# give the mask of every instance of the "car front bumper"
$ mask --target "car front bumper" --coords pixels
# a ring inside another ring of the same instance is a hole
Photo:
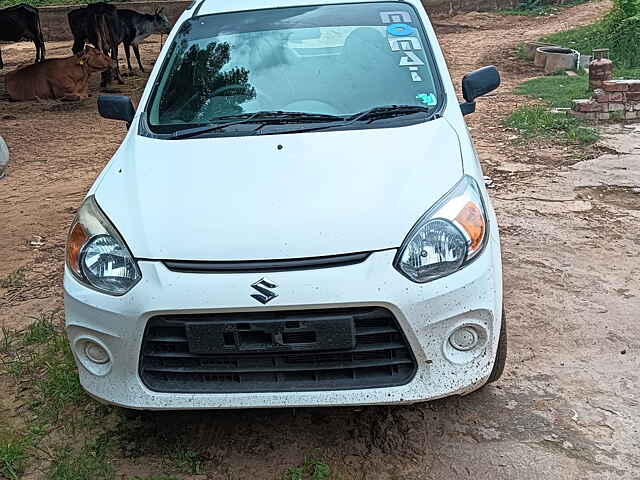
[[[64,279],[66,324],[68,336],[75,356],[81,383],[90,395],[109,403],[136,409],[188,409],[383,404],[410,403],[470,392],[482,386],[488,379],[494,362],[501,323],[502,291],[500,249],[497,238],[492,238],[485,250],[474,262],[452,275],[426,284],[413,284],[392,267],[395,250],[375,252],[363,263],[326,269],[275,272],[267,274],[270,281],[278,285],[278,296],[265,307],[253,299],[251,285],[263,276],[256,273],[218,274],[172,272],[160,261],[139,261],[143,280],[123,297],[114,297],[97,292],[82,285],[66,270]],[[402,386],[346,390],[231,393],[159,393],[146,388],[139,375],[140,348],[148,319],[156,315],[340,308],[378,305],[392,311],[403,331],[417,362],[417,372],[410,382]],[[448,340],[453,329],[466,324],[472,324],[487,334],[484,345],[469,351],[459,351],[452,348]],[[103,346],[109,353],[110,361],[101,365],[90,363],[82,346],[89,339]]]

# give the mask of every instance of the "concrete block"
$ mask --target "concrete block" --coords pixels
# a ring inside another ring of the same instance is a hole
[[[597,115],[597,119],[600,120],[608,120],[610,119],[610,115],[607,111],[606,113],[598,113]]]
[[[580,99],[578,100],[574,100],[572,109],[576,111],[585,113],[590,112],[601,112],[606,104],[602,104],[598,103],[593,100],[589,99]]]
[[[634,112],[630,112],[629,111],[625,112],[625,119],[628,120],[634,120],[638,118],[638,112],[632,111]]]
[[[620,111],[624,111],[625,109],[625,105],[622,103],[609,103],[608,106],[608,111],[611,112]]]
[[[626,93],[625,94],[625,95],[627,102],[640,102],[640,91],[634,92],[636,91],[630,91]]]

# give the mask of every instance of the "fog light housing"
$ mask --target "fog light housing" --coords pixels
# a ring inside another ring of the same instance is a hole
[[[84,352],[87,358],[92,362],[101,365],[108,363],[110,359],[108,352],[100,345],[92,341],[86,341],[84,347]]]
[[[474,349],[480,343],[480,336],[475,328],[468,326],[463,326],[456,329],[449,337],[449,342],[452,347],[460,351],[468,351]]]

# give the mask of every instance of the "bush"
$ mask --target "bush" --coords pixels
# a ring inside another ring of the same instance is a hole
[[[617,66],[631,68],[640,66],[640,0],[614,0],[614,6],[604,19],[592,25],[580,27],[574,29],[545,36],[541,40],[577,50],[583,54],[590,55],[595,48],[609,48],[611,58]]]
[[[521,0],[515,8],[501,10],[500,13],[507,15],[543,16],[550,15],[557,12],[562,8],[573,6],[590,1],[588,0]]]

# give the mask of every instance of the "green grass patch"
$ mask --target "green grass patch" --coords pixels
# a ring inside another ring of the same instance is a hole
[[[131,479],[132,480],[181,480],[180,478],[173,476],[157,475],[153,475],[151,476],[144,477],[136,476]]]
[[[608,48],[612,59],[617,66],[627,68],[640,67],[640,0],[614,0],[614,5],[612,9],[602,20],[591,25],[578,27],[570,30],[559,32],[544,36],[540,40],[576,50],[585,55],[591,55],[594,48]]]
[[[0,359],[0,366],[24,386],[22,394],[24,401],[38,419],[43,422],[55,421],[68,405],[77,404],[87,397],[80,385],[74,359],[58,314],[54,312],[41,315],[23,332],[3,331],[3,339],[0,343],[3,355]]]
[[[202,455],[192,450],[183,448],[179,446],[168,456],[168,463],[170,467],[183,473],[190,474],[201,474],[205,473],[205,460]]]
[[[13,288],[19,288],[23,286],[25,282],[25,275],[26,267],[20,267],[20,268],[0,279],[0,288],[10,289]]]
[[[99,439],[84,446],[79,450],[75,450],[71,447],[65,447],[59,450],[55,455],[48,470],[47,475],[47,480],[110,480],[114,478],[115,474],[114,470],[107,457],[107,442]]]
[[[318,459],[314,459],[313,457],[306,457],[303,465],[298,467],[291,467],[282,476],[283,480],[328,480],[332,478],[332,474],[329,466],[324,462]]]
[[[548,43],[556,44],[563,47],[574,49],[585,55],[591,55],[594,48],[607,48],[605,44],[605,34],[601,23],[597,23],[590,25],[577,27],[572,29],[554,33],[541,37],[540,41]]]
[[[5,430],[0,430],[0,478],[5,478],[11,480],[18,480],[24,472],[29,458],[29,450],[37,443],[44,433],[43,429],[33,425],[28,431],[16,431],[15,427],[10,427]]]
[[[6,478],[10,480],[16,480],[20,478],[26,465],[27,459],[27,450],[31,445],[30,439],[26,436],[22,436],[15,434],[0,435],[0,478]]]
[[[41,344],[45,344],[52,339],[52,338],[56,333],[55,312],[44,313],[39,317],[34,317],[34,322],[30,324],[25,333],[23,339],[25,345]]]
[[[545,106],[524,106],[517,109],[505,119],[505,126],[515,129],[526,139],[546,138],[559,140],[564,143],[575,144],[588,144],[598,140],[598,135],[595,129],[586,126],[578,119],[568,116],[564,113],[558,113],[550,112]]]
[[[586,98],[590,98],[592,93],[588,86],[588,78],[583,74],[576,76],[569,76],[563,75],[548,76],[535,78],[522,83],[516,88],[515,93],[526,96],[530,98],[543,100],[548,103],[551,107],[560,108],[567,108],[572,106],[572,100]]]
[[[562,5],[552,4],[539,0],[522,0],[516,8],[504,9],[498,10],[498,13],[504,15],[527,16],[531,16],[535,17],[542,16],[548,16],[556,13],[563,9],[588,2],[590,0],[569,0],[561,4]]]

